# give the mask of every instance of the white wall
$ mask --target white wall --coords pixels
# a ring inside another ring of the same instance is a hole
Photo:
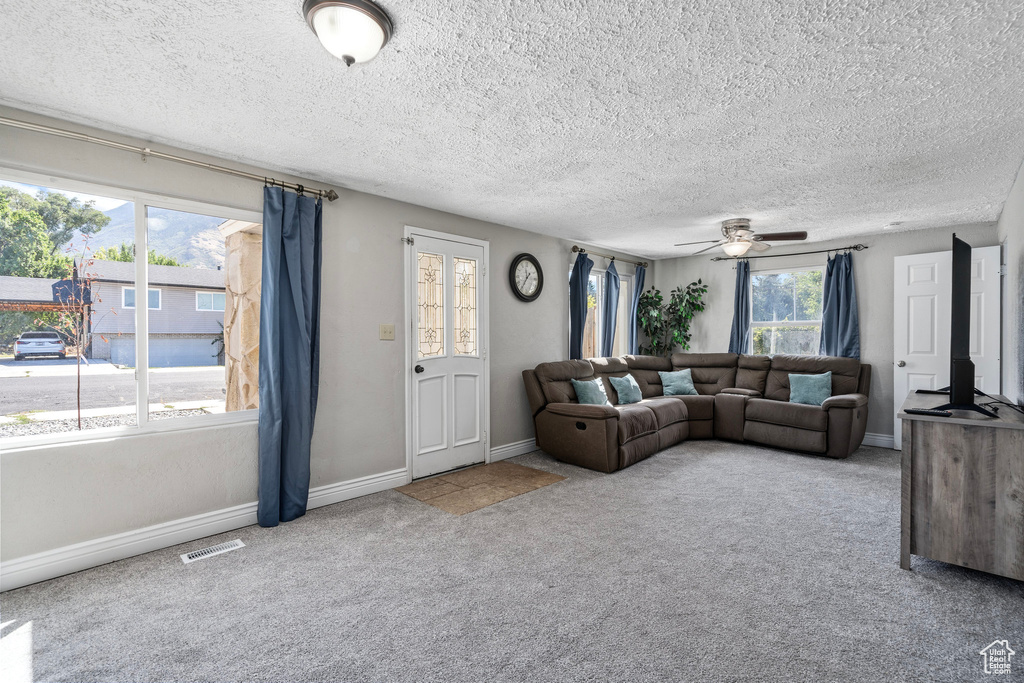
[[[1002,353],[1003,363],[1002,392],[1011,400],[1024,405],[1024,165],[1022,165],[1015,182],[1005,203],[997,225],[998,239],[1003,246],[1003,262],[1006,266],[1003,311],[1003,336]]]
[[[893,382],[893,260],[894,256],[950,250],[953,232],[976,248],[996,244],[995,224],[981,224],[868,235],[857,240],[811,243],[786,247],[774,247],[770,253],[776,254],[844,246],[858,242],[868,245],[868,250],[854,253],[853,259],[859,309],[862,362],[873,365],[867,432],[892,436],[894,411]],[[701,278],[709,287],[706,310],[698,315],[692,328],[691,350],[698,352],[725,352],[728,348],[731,327],[735,279],[733,264],[727,261],[711,262],[714,253],[658,262],[654,284],[665,294],[675,286]],[[824,266],[827,254],[751,260],[752,271],[794,267]]]
[[[568,268],[573,259],[570,242],[335,187],[341,198],[324,206],[323,293],[320,396],[312,449],[311,486],[318,487],[406,467],[405,444],[403,250],[401,239],[406,225],[448,232],[490,241],[491,448],[533,438],[533,429],[520,372],[526,367],[567,357]],[[256,500],[256,431],[252,424],[164,435],[105,441],[90,445],[64,445],[0,454],[0,559],[5,561],[75,543]],[[257,211],[262,211],[262,188],[252,181],[89,144],[0,126],[0,166]],[[537,301],[524,304],[513,296],[506,273],[513,257],[522,251],[535,254],[545,273],[545,289]],[[146,143],[1,107],[0,115],[82,131],[135,144]],[[322,187],[326,185],[268,170],[232,165],[247,171]],[[396,323],[396,341],[379,341],[379,323]],[[193,157],[224,164],[222,160],[188,154]]]

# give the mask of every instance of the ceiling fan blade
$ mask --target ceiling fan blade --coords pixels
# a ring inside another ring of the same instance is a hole
[[[762,252],[769,250],[772,247],[769,244],[754,240],[750,242],[750,247],[753,251]]]
[[[724,241],[720,242],[717,242],[714,244],[692,253],[691,255],[697,255],[708,251],[713,249],[717,247],[722,243],[724,243]]]
[[[686,243],[675,244],[674,246],[687,246],[699,244],[705,244],[713,242],[717,242],[720,240],[704,240],[706,241],[701,241]]]
[[[776,241],[799,240],[805,240],[807,237],[807,232],[803,231],[795,231],[793,232],[761,233],[754,236],[754,239],[758,241]]]

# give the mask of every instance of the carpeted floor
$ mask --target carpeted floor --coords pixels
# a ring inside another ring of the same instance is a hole
[[[612,476],[560,464],[539,452],[514,459],[521,464],[564,475],[566,480],[458,517],[391,491],[315,510],[300,520],[269,530],[251,527],[6,593],[1,597],[3,621],[32,622],[35,680],[114,681],[706,681],[769,680],[960,681],[985,679],[979,649],[1004,637],[1019,654],[1010,680],[1024,676],[1024,583],[916,558],[913,573],[899,570],[899,459],[894,451],[864,447],[844,462],[716,441],[689,441]],[[179,553],[241,537],[246,548],[185,566]]]

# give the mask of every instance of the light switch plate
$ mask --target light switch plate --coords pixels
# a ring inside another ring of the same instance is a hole
[[[379,336],[380,340],[395,340],[395,324],[379,324]]]

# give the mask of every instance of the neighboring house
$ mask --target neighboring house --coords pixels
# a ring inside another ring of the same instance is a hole
[[[148,324],[150,367],[218,365],[220,346],[214,343],[216,337],[221,334],[225,307],[225,273],[221,270],[155,265],[149,265]],[[83,275],[92,278],[93,313],[92,318],[92,357],[106,359],[118,364],[135,366],[135,307],[143,299],[134,291],[135,263],[95,260]]]
[[[149,265],[150,290],[148,296],[149,367],[216,365],[221,364],[220,345],[213,343],[223,330],[226,288],[224,271],[195,268]],[[138,301],[134,285],[135,263],[95,260],[80,276],[92,280],[91,344],[88,357],[109,360],[115,364],[135,366],[135,308]],[[0,276],[0,310],[38,311],[59,310],[54,285],[58,280]]]
[[[57,301],[54,285],[58,280],[42,278],[32,278],[12,276],[0,276],[0,311],[18,311],[23,312],[56,311],[61,309],[61,304]]]

